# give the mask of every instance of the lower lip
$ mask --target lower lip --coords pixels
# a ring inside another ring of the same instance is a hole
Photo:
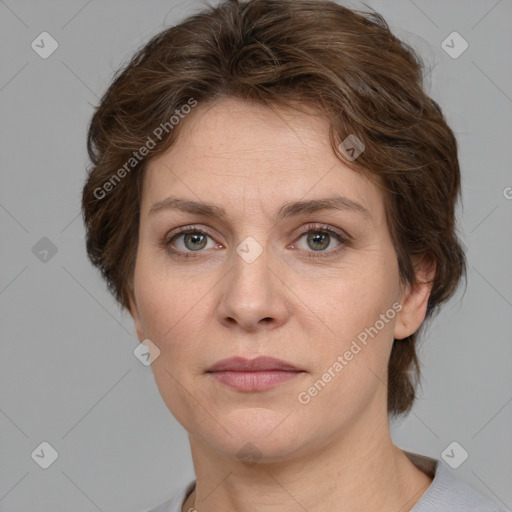
[[[223,371],[211,372],[211,375],[220,382],[230,387],[240,391],[261,391],[272,388],[280,384],[290,380],[304,372],[296,372],[277,370],[267,371],[255,371],[251,372],[247,371]]]

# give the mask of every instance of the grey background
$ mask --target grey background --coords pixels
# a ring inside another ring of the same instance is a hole
[[[85,148],[87,122],[116,69],[154,34],[201,8],[201,2],[143,1],[50,1],[0,0],[0,94],[1,160],[0,215],[1,228],[0,305],[2,340],[0,344],[0,512],[144,511],[162,502],[194,477],[186,432],[174,419],[159,396],[150,368],[142,365],[131,353],[138,344],[130,316],[121,313],[86,257],[79,198],[88,163]],[[432,69],[427,81],[429,94],[440,104],[460,143],[464,207],[460,214],[463,241],[468,249],[468,286],[464,296],[461,290],[432,324],[420,348],[424,377],[419,399],[408,418],[392,426],[393,440],[402,448],[438,458],[451,441],[457,441],[470,455],[454,473],[505,507],[512,508],[512,372],[512,275],[510,268],[512,241],[512,188],[510,141],[512,118],[512,71],[510,66],[512,5],[511,0],[449,1],[404,0],[386,1],[366,2],[384,15],[395,34],[415,46]],[[43,440],[49,442],[60,455],[48,469],[39,468],[30,455]],[[48,59],[42,59],[30,45],[43,30],[49,32],[60,46]],[[470,45],[456,60],[445,52],[440,43],[453,31],[458,31]],[[42,262],[36,253],[42,237],[50,239],[58,251]],[[355,1],[348,6],[365,7]]]

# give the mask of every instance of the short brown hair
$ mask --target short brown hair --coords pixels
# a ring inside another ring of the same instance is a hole
[[[412,48],[394,36],[380,13],[355,11],[328,0],[225,0],[156,35],[118,71],[96,110],[89,126],[87,146],[92,164],[83,190],[82,205],[88,257],[97,266],[120,307],[129,308],[137,249],[142,179],[148,162],[171,147],[183,122],[154,142],[156,126],[169,126],[169,119],[192,99],[199,104],[235,97],[269,106],[280,104],[300,109],[302,105],[313,106],[329,118],[331,147],[349,167],[370,177],[383,188],[388,226],[395,247],[402,283],[415,283],[416,277],[411,257],[424,254],[437,265],[425,318],[431,317],[438,306],[452,296],[466,271],[465,255],[456,233],[455,210],[460,194],[460,175],[456,140],[439,107],[423,90],[423,64]],[[411,410],[420,373],[415,344],[419,331],[393,344],[388,370],[388,413],[398,416]],[[356,160],[350,160],[338,147],[351,133],[364,143],[365,149]],[[150,150],[128,170],[126,164],[145,144]]]

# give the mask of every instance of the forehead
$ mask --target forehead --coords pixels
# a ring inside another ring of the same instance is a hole
[[[312,199],[338,194],[363,204],[373,216],[378,216],[382,203],[381,193],[374,184],[358,172],[351,169],[338,159],[330,145],[328,119],[310,107],[305,113],[282,107],[268,107],[235,99],[226,99],[214,104],[197,106],[184,120],[175,143],[168,151],[149,162],[146,170],[143,189],[142,213],[147,213],[154,203],[163,200],[168,195],[184,197],[194,200],[222,204],[229,209],[236,210],[238,200],[243,201],[245,209],[257,206],[271,213],[283,202],[301,199]]]

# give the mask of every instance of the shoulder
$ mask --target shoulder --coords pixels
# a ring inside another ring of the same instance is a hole
[[[181,512],[183,504],[185,500],[188,495],[193,489],[195,485],[195,480],[179,488],[172,498],[154,508],[146,512]]]
[[[441,459],[435,459],[417,454],[406,453],[415,465],[423,470],[428,467],[433,468],[433,480],[430,486],[410,512],[511,512],[498,506],[498,504],[466,482],[455,477],[450,471],[447,465]]]

